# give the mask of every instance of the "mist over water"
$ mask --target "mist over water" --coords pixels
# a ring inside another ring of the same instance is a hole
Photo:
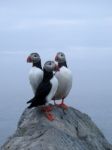
[[[72,71],[74,79],[73,86],[70,94],[66,100],[67,104],[83,112],[88,114],[103,132],[107,139],[112,143],[112,69],[112,0],[96,0],[92,1],[88,0],[69,0],[71,1],[63,0],[58,0],[54,1],[50,0],[45,1],[33,0],[34,1],[26,0],[22,1],[22,0],[17,1],[13,0],[9,1],[0,1],[0,2],[0,76],[0,145],[4,142],[8,136],[14,133],[19,117],[27,106],[26,103],[33,95],[33,93],[28,80],[28,74],[32,64],[26,64],[26,58],[33,50],[38,52],[42,58],[42,64],[46,60],[53,59],[57,51],[62,51],[66,54],[68,65]]]
[[[93,120],[103,132],[107,139],[111,142],[112,136],[111,132],[112,130],[112,108],[111,110],[112,102],[112,58],[112,49],[98,48],[73,48],[68,50],[64,50],[67,58],[69,68],[72,70],[73,74],[74,81],[73,83],[73,87],[70,94],[66,100],[67,104],[91,116]],[[28,73],[31,67],[31,64],[27,64],[26,61],[27,56],[34,51],[20,52],[15,52],[0,52],[0,66],[1,70],[0,77],[1,75],[0,82],[1,86],[0,87],[0,145],[4,142],[8,136],[12,134],[16,128],[17,123],[20,116],[24,110],[27,106],[26,103],[33,95],[33,93],[29,83],[28,77]],[[58,50],[54,50],[42,50],[38,51],[42,58],[42,63],[49,59],[53,59],[57,51]]]

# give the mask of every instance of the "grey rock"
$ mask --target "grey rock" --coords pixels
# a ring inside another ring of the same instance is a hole
[[[52,112],[55,116],[56,117],[54,121],[49,121],[41,111],[41,108],[25,109],[19,121],[16,132],[10,137],[8,139],[1,148],[1,150],[112,150],[112,145],[108,143],[101,131],[100,131],[94,123],[89,116],[75,109],[70,107],[68,110],[64,111],[60,108],[55,106]]]

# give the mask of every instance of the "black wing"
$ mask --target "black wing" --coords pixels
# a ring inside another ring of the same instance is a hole
[[[36,93],[34,97],[34,98],[27,102],[27,103],[31,103],[31,105],[27,108],[37,107],[35,106],[45,105],[46,101],[46,97],[49,93],[52,87],[51,83],[49,82],[45,82],[41,83],[37,89]]]

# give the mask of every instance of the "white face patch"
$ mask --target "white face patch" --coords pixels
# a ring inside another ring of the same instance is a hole
[[[64,62],[66,60],[65,55],[63,52],[58,52],[56,56],[56,61],[59,62]]]
[[[33,62],[35,63],[40,61],[40,57],[38,53],[32,53],[30,56]]]
[[[55,69],[55,65],[54,61],[47,61],[44,65],[44,69],[49,72],[51,72]]]

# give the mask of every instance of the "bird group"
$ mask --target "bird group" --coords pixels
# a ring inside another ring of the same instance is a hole
[[[40,54],[36,53],[32,53],[28,56],[27,61],[28,63],[32,63],[32,67],[30,70],[29,74],[29,78],[32,89],[34,93],[34,97],[26,103],[31,105],[28,106],[29,110],[30,108],[42,106],[42,110],[47,118],[51,121],[55,119],[55,118],[51,112],[53,108],[53,106],[48,103],[52,100],[53,100],[55,105],[67,110],[68,106],[64,104],[64,100],[68,95],[72,87],[72,74],[69,68],[68,69],[66,58],[64,53],[62,52],[58,52],[55,57],[55,60],[53,61],[50,60],[50,61],[45,62],[44,66],[42,67]],[[61,104],[56,104],[56,100],[62,100]]]

